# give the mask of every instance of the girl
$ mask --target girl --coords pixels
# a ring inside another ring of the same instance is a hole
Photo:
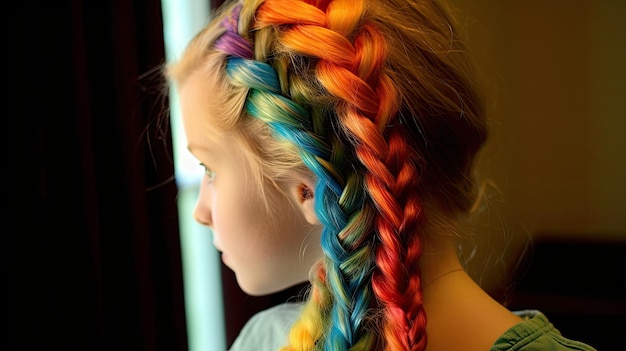
[[[562,338],[540,312],[512,313],[489,297],[462,269],[455,242],[477,198],[472,173],[474,158],[488,136],[481,98],[473,84],[471,62],[444,7],[432,0],[308,0],[247,0],[225,4],[213,22],[193,39],[182,58],[167,68],[167,75],[179,89],[183,118],[190,150],[207,170],[195,211],[196,220],[213,229],[215,246],[221,251],[225,264],[232,268],[242,289],[250,295],[270,294],[309,279],[312,287],[306,304],[285,304],[261,313],[248,322],[231,350],[593,350],[588,346]]]

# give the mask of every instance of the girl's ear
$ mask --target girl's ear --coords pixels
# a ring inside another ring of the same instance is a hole
[[[315,201],[314,186],[314,182],[308,179],[299,179],[294,185],[292,191],[292,195],[294,198],[296,204],[298,205],[306,220],[310,224],[320,224],[320,223],[315,212]]]

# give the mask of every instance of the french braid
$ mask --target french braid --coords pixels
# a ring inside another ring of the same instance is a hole
[[[421,244],[417,234],[422,213],[420,201],[415,191],[419,179],[414,154],[406,144],[400,128],[394,125],[397,121],[398,95],[393,84],[383,70],[387,53],[385,40],[373,23],[361,22],[363,3],[352,1],[334,1],[321,6],[320,12],[325,11],[325,16],[308,17],[308,24],[295,15],[295,11],[286,12],[276,5],[277,0],[267,0],[257,11],[257,26],[290,26],[281,31],[278,41],[289,52],[318,59],[315,74],[322,87],[337,99],[336,116],[358,159],[368,171],[364,178],[369,200],[376,209],[374,225],[376,236],[380,242],[375,246],[361,236],[360,241],[370,245],[355,248],[357,253],[365,248],[376,247],[375,252],[367,251],[368,255],[374,254],[376,266],[373,276],[367,275],[377,299],[383,308],[386,321],[384,331],[387,350],[423,350],[426,344],[425,327],[426,319],[421,300],[421,285],[418,264],[421,253]],[[332,324],[340,333],[331,327],[327,338],[329,349],[349,349],[357,343],[349,334],[350,326],[353,332],[361,326],[341,318],[357,310],[353,304],[362,296],[353,293],[369,293],[370,286],[366,285],[361,290],[345,291],[345,284],[331,284],[330,288],[337,301],[333,307]],[[329,277],[350,277],[342,256],[351,254],[342,250],[328,255],[338,265],[328,267]],[[346,348],[338,348],[338,342],[331,339],[344,336]],[[294,8],[289,1],[283,1],[282,6]],[[374,231],[366,230],[363,234],[373,235]],[[324,237],[323,240],[335,241],[335,238]],[[361,320],[366,313],[359,311]],[[315,24],[310,18],[319,18]],[[280,17],[284,12],[291,15]],[[353,15],[346,19],[347,12]],[[373,346],[368,341],[365,347]]]
[[[195,40],[195,47],[224,54],[228,83],[245,93],[245,113],[268,126],[276,138],[286,141],[316,178],[315,211],[324,228],[321,242],[325,258],[311,270],[312,291],[300,318],[291,329],[287,350],[424,350],[426,346],[426,315],[422,303],[420,262],[423,238],[435,230],[436,221],[444,222],[468,211],[473,199],[471,172],[473,157],[485,140],[486,130],[479,97],[475,93],[462,44],[458,41],[444,10],[431,0],[389,0],[384,3],[341,0],[254,0],[230,4],[219,24],[209,28],[205,37]],[[237,117],[240,125],[248,123],[245,118]]]
[[[318,113],[321,118],[319,125],[326,130],[324,137],[332,142],[334,159],[326,159],[325,167],[333,166],[342,181],[328,181],[322,178],[318,180],[316,191],[316,211],[324,227],[322,234],[322,245],[326,258],[324,266],[325,272],[325,290],[329,291],[332,298],[327,300],[332,305],[312,307],[312,316],[303,315],[301,322],[294,326],[291,339],[292,345],[295,349],[311,349],[315,347],[331,350],[370,350],[375,336],[364,328],[364,323],[367,319],[372,295],[370,282],[374,265],[371,245],[373,212],[370,206],[365,204],[362,175],[352,167],[348,167],[343,156],[346,150],[346,142],[336,135],[327,121],[334,121],[334,125],[341,124],[333,114]],[[314,38],[319,31],[319,20],[326,20],[323,12],[308,4],[297,2],[284,2],[270,1],[262,4],[256,13],[257,29],[289,25],[300,34],[305,36],[304,40],[296,35],[289,38],[290,30],[282,30],[283,35],[278,37],[276,45],[283,48],[289,56],[297,55],[304,58],[308,54],[287,45],[289,41],[303,44]],[[317,318],[315,309],[329,312],[321,318],[331,320],[322,326],[323,330],[310,329],[321,324],[311,322],[308,318]],[[324,51],[340,60],[346,55],[339,46],[336,52]],[[320,40],[325,40],[338,36],[332,31],[322,31]],[[306,96],[307,92],[298,93],[296,88],[294,99],[298,100],[298,96]],[[290,18],[280,18],[289,13],[294,15]],[[301,13],[297,13],[294,8],[302,9]],[[311,110],[321,110],[316,105]],[[321,340],[313,335],[323,336]]]
[[[270,64],[251,59],[251,46],[245,39],[231,35],[234,30],[234,17],[229,17],[224,22],[228,29],[222,38],[214,46],[231,54],[226,65],[226,70],[234,86],[243,86],[249,89],[246,106],[246,113],[267,123],[277,136],[285,139],[298,146],[302,160],[317,175],[316,194],[316,206],[318,217],[324,226],[322,236],[323,248],[328,258],[323,266],[318,267],[321,287],[314,286],[314,303],[327,303],[331,307],[319,306],[310,309],[317,319],[331,318],[334,323],[312,324],[316,329],[326,324],[333,326],[326,332],[325,349],[347,350],[358,344],[371,345],[372,336],[361,333],[361,326],[370,304],[371,291],[370,284],[373,265],[371,247],[362,237],[371,237],[368,222],[367,210],[363,209],[362,179],[356,171],[346,175],[340,167],[346,164],[341,151],[334,152],[332,158],[330,152],[333,146],[339,146],[338,142],[324,143],[325,136],[314,135],[314,129],[325,130],[323,119],[318,119],[317,128],[313,128],[308,112],[290,99],[282,95],[278,77]],[[313,347],[322,334],[320,330],[313,330],[308,333],[298,333],[299,343],[306,339]],[[333,299],[317,296],[328,290]],[[330,310],[330,317],[320,315],[317,311]],[[238,14],[236,7],[233,13]]]

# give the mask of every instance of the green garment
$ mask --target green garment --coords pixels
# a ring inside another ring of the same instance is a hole
[[[494,344],[489,351],[592,351],[596,351],[593,347],[579,342],[567,339],[561,335],[559,331],[549,322],[545,315],[537,311],[523,311],[515,313],[524,319],[524,320],[507,330]]]

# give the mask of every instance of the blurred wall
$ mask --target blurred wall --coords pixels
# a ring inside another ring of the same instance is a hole
[[[481,169],[495,182],[501,194],[503,216],[508,225],[535,237],[539,235],[584,239],[593,238],[626,240],[626,77],[626,22],[622,19],[626,11],[626,2],[619,0],[529,0],[525,1],[475,0],[451,0],[459,11],[459,18],[467,31],[466,37],[486,81],[492,134],[481,161]]]

